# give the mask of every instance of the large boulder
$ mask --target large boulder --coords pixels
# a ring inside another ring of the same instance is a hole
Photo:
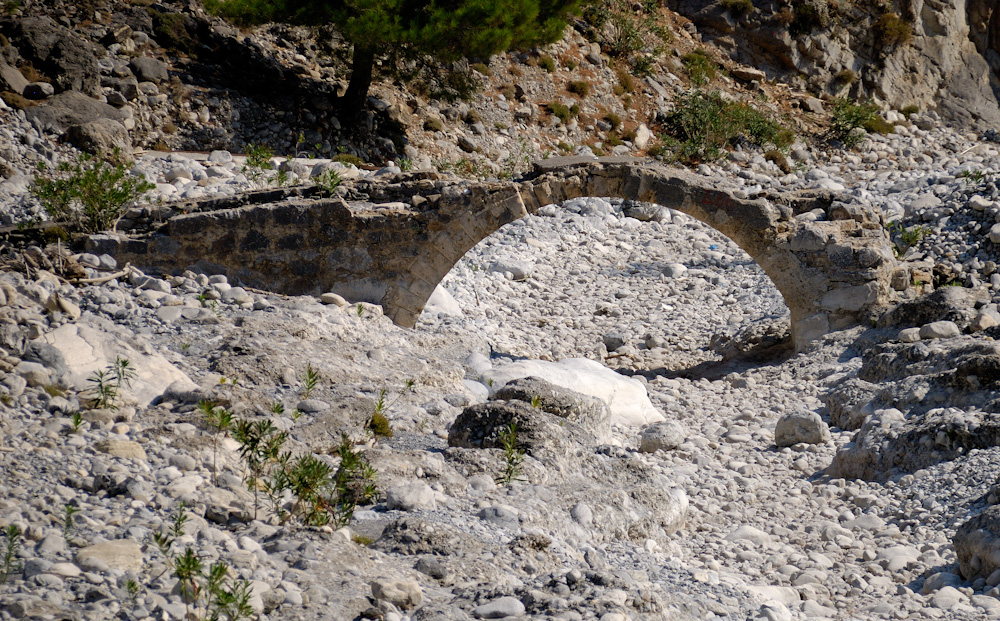
[[[957,457],[973,449],[984,449],[1000,445],[1000,414],[977,411],[966,411],[953,407],[932,409],[924,413],[912,414],[907,418],[898,410],[893,408],[877,410],[866,420],[851,442],[838,451],[827,471],[830,476],[882,481],[898,474],[911,473]]]
[[[865,417],[874,412],[869,406],[876,396],[877,386],[856,377],[850,377],[833,386],[822,398],[828,410],[831,425],[847,430],[857,429],[863,424]]]
[[[977,307],[990,301],[989,292],[984,289],[972,289],[961,287],[942,287],[917,299],[903,303],[882,315],[876,322],[876,327],[880,328],[897,327],[901,328],[918,327],[934,322],[943,321],[952,321],[960,328],[965,329],[977,315]]]
[[[959,526],[953,538],[953,543],[962,577],[970,581],[987,577],[1000,568],[1000,506],[994,505]]]
[[[128,66],[139,81],[145,81],[159,83],[167,81],[169,77],[167,66],[164,62],[154,58],[146,56],[139,56],[132,59]]]
[[[112,106],[93,99],[81,93],[73,91],[68,91],[54,96],[41,105],[27,108],[25,114],[29,120],[36,119],[44,126],[58,133],[64,132],[73,125],[82,125],[100,119],[111,119],[117,121],[122,121],[126,118],[126,114]]]
[[[0,19],[0,31],[19,52],[22,57],[43,74],[51,78],[57,91],[76,91],[95,96],[100,95],[100,78],[97,59],[102,52],[99,48],[48,17],[16,17]]]
[[[161,355],[139,342],[112,334],[83,323],[68,323],[39,337],[39,344],[47,344],[62,357],[66,368],[65,379],[69,386],[78,391],[87,391],[94,387],[89,379],[95,372],[104,370],[114,363],[116,357],[127,358],[136,372],[136,377],[122,395],[123,401],[133,401],[142,408],[165,392],[172,383],[181,380],[191,383],[190,378]]]
[[[644,385],[638,380],[621,375],[595,361],[581,358],[574,358],[555,362],[531,360],[520,361],[486,371],[482,377],[493,395],[514,379],[530,377],[537,377],[557,386],[600,399],[608,408],[612,424],[645,425],[664,420],[663,414],[656,410],[649,398]]]
[[[133,146],[128,132],[124,126],[117,121],[107,118],[102,118],[90,122],[70,126],[64,136],[67,142],[81,150],[99,156],[110,157],[117,151],[121,156],[130,159],[132,155]]]

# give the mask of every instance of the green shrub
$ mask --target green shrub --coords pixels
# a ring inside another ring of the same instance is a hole
[[[784,153],[777,149],[772,149],[764,152],[764,158],[774,163],[783,173],[788,174],[792,172],[792,169]]]
[[[848,148],[853,148],[864,138],[855,130],[869,126],[876,127],[877,119],[881,119],[878,113],[878,108],[875,104],[867,103],[856,104],[845,98],[838,98],[834,103],[833,116],[829,133],[830,137],[840,141]]]
[[[444,125],[441,119],[437,117],[428,117],[424,123],[424,129],[428,131],[432,131],[436,132],[444,130]]]
[[[266,145],[260,144],[249,144],[247,147],[246,159],[241,171],[251,183],[258,187],[263,187],[267,182],[267,171],[274,170],[274,165],[272,159],[274,153],[272,149]]]
[[[637,55],[632,60],[632,71],[636,76],[647,77],[653,75],[655,71],[654,59],[648,55]]]
[[[39,167],[40,174],[33,180],[29,190],[42,204],[51,219],[65,221],[87,232],[100,232],[114,227],[125,212],[127,205],[143,198],[155,185],[140,177],[131,175],[128,166],[121,160],[114,162],[82,154],[74,164],[64,163],[59,165],[51,176],[47,174],[44,166]]]
[[[547,73],[551,73],[555,71],[555,63],[554,59],[550,56],[540,56],[537,61],[538,66],[545,70]]]
[[[379,412],[374,412],[367,424],[367,429],[376,437],[391,438],[394,434],[389,421],[385,415]]]
[[[754,11],[754,6],[751,0],[721,0],[720,5],[722,8],[734,15],[738,16]]]
[[[21,547],[22,533],[21,529],[15,524],[10,524],[4,532],[5,542],[3,560],[0,566],[0,584],[4,584],[11,575],[22,571],[23,565],[19,559],[18,554]]]
[[[704,50],[699,49],[686,54],[682,58],[682,62],[689,77],[692,83],[696,85],[703,85],[711,82],[718,76],[718,66],[715,62]]]
[[[793,0],[791,20],[788,31],[794,36],[809,34],[818,29],[825,28],[829,22],[829,16],[825,0]]]
[[[917,104],[912,104],[904,107],[899,111],[908,118],[913,115],[919,113],[920,108]]]
[[[568,82],[567,89],[568,91],[581,97],[586,97],[590,91],[590,83],[584,80],[577,80]]]
[[[520,477],[522,464],[526,451],[521,445],[518,438],[518,432],[516,423],[511,423],[508,427],[500,431],[501,446],[504,452],[504,468],[502,473],[495,477],[495,482],[502,486],[508,486],[515,481],[524,481]]]
[[[727,101],[717,92],[694,91],[679,98],[674,109],[666,118],[664,124],[666,146],[670,149],[675,160],[688,164],[720,157],[724,148],[740,138],[760,146],[770,145],[777,149],[786,149],[794,140],[794,133],[747,104]]]
[[[493,75],[490,69],[486,63],[478,62],[471,65],[471,68],[476,71],[483,75],[488,76]]]
[[[634,80],[631,74],[621,68],[616,71],[618,81],[624,92],[629,93],[634,92],[635,88]]]
[[[881,47],[893,47],[904,44],[910,41],[912,37],[912,26],[895,13],[885,13],[874,23],[873,30],[876,43]]]
[[[604,116],[604,120],[608,122],[611,126],[611,130],[617,130],[622,123],[622,119],[617,113],[610,112]]]
[[[834,77],[834,82],[839,85],[844,86],[852,84],[856,81],[857,77],[856,73],[850,69],[844,69],[836,74]]]
[[[569,107],[561,103],[555,102],[551,102],[545,106],[548,109],[549,113],[556,117],[564,124],[568,123],[574,116]]]

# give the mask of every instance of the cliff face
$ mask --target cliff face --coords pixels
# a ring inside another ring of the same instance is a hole
[[[921,110],[935,110],[951,122],[980,129],[1000,127],[1000,52],[1000,13],[997,0],[911,0],[856,3],[843,0],[800,0],[777,2],[754,1],[754,8],[739,14],[719,3],[694,0],[670,0],[671,8],[693,21],[704,38],[730,53],[734,60],[765,69],[770,76],[798,82],[804,88],[833,95],[872,98],[898,108],[917,104]]]

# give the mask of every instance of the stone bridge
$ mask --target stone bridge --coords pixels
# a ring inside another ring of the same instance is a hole
[[[333,198],[314,198],[299,190],[296,196],[271,196],[271,202],[226,208],[226,202],[181,206],[165,217],[152,206],[130,215],[129,235],[98,235],[88,239],[88,251],[108,254],[151,272],[176,273],[188,268],[223,274],[243,285],[292,295],[336,291],[349,300],[380,303],[389,317],[402,326],[412,327],[437,284],[469,249],[507,223],[537,212],[541,206],[581,196],[617,197],[658,204],[683,212],[717,229],[746,251],[770,277],[790,309],[792,333],[797,349],[831,331],[868,320],[887,305],[894,294],[890,285],[897,265],[879,215],[864,208],[835,201],[831,195],[779,194],[747,201],[715,188],[711,179],[649,161],[626,158],[581,159],[561,158],[535,163],[535,173],[515,182],[473,183],[434,173],[412,173],[382,181],[365,179],[341,186]]]

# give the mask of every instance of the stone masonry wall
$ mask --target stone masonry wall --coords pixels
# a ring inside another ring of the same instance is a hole
[[[891,301],[891,276],[896,265],[886,232],[875,212],[833,201],[825,209],[825,218],[815,219],[816,200],[777,196],[772,199],[742,200],[711,186],[711,180],[644,160],[609,158],[594,160],[560,158],[537,163],[535,176],[517,183],[471,184],[425,174],[393,183],[359,183],[337,198],[290,198],[280,202],[177,215],[155,232],[131,236],[92,235],[88,243],[90,251],[105,252],[143,269],[169,273],[191,268],[224,274],[246,286],[296,295],[334,290],[350,300],[379,303],[398,324],[412,327],[435,287],[469,249],[504,225],[548,205],[579,196],[618,197],[660,204],[690,215],[725,234],[757,261],[781,292],[791,312],[792,335],[798,349],[827,332],[867,320]]]

